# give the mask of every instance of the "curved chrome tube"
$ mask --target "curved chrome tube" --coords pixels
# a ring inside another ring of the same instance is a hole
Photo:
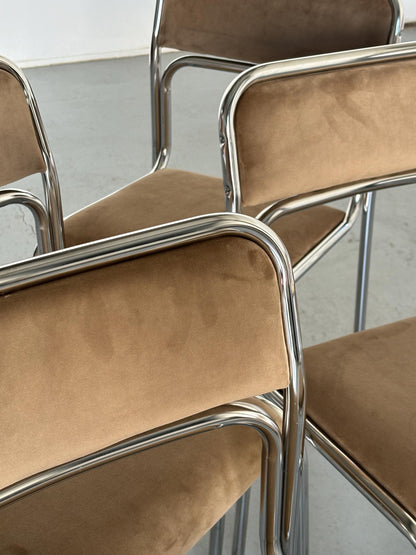
[[[313,266],[321,259],[323,255],[327,252],[343,237],[349,232],[356,221],[359,215],[363,205],[363,198],[359,195],[355,195],[350,201],[342,221],[324,238],[295,265],[293,267],[295,281],[297,281]]]
[[[254,65],[249,63],[228,59],[218,58],[205,55],[186,55],[177,58],[168,65],[163,73],[162,77],[158,79],[158,84],[160,97],[158,110],[153,110],[159,114],[155,118],[154,127],[159,121],[159,141],[156,148],[157,154],[154,160],[154,169],[161,169],[166,167],[168,163],[171,150],[171,83],[173,77],[179,69],[186,67],[190,67],[206,69],[214,69],[218,71],[233,72],[239,73]],[[155,90],[154,86],[151,90]]]
[[[359,195],[364,195],[370,192],[401,186],[411,185],[416,182],[416,171],[410,171],[408,172],[394,175],[379,179],[371,179],[347,184],[316,192],[306,193],[290,198],[280,200],[270,205],[258,214],[256,217],[268,225],[284,215],[302,210],[311,207]]]
[[[151,45],[149,57],[150,75],[151,114],[152,122],[152,166],[154,166],[158,158],[160,150],[161,125],[160,116],[161,97],[160,94],[160,74],[161,70],[160,59],[160,50],[158,44],[158,37],[160,28],[163,0],[157,0],[156,5],[152,34]]]
[[[37,239],[38,250],[39,254],[47,253],[52,251],[48,214],[46,209],[41,200],[30,192],[18,189],[4,188],[0,190],[0,207],[15,204],[20,204],[27,207],[31,212],[35,222],[35,227]]]
[[[23,72],[12,62],[4,57],[0,57],[0,69],[10,73],[18,80],[24,92],[30,111],[33,123],[36,130],[40,148],[46,167],[46,171],[42,174],[42,178],[45,192],[46,204],[48,215],[52,245],[53,250],[61,249],[64,247],[63,228],[63,217],[60,190],[58,177],[54,160],[40,115],[37,103],[31,87]]]

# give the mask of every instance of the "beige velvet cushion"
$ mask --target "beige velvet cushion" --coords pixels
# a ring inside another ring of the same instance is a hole
[[[307,390],[307,405],[308,417],[315,423],[412,514],[416,516],[416,482],[414,476],[416,465],[415,425],[416,421],[416,317],[405,321],[359,333],[306,349],[304,355]]]
[[[176,442],[110,463],[49,487],[0,509],[0,553],[5,555],[28,554],[34,555],[127,554],[137,555],[184,554],[197,542],[250,485],[260,472],[261,442],[255,431],[240,427],[231,427]]]
[[[71,216],[65,220],[65,239],[67,247],[107,237],[202,214],[224,211],[225,206],[223,185],[220,179],[179,170],[165,169],[149,175]],[[281,238],[288,249],[293,265],[297,262],[308,252],[342,220],[344,212],[325,206],[310,209],[285,217],[271,226]],[[254,216],[259,212],[262,206],[244,207],[244,213]]]
[[[272,79],[254,84],[243,93],[236,110],[236,142],[239,155],[239,167],[243,202],[248,205],[257,204],[368,178],[377,178],[400,172],[416,170],[416,151],[413,147],[416,125],[414,110],[416,99],[416,59],[406,60],[279,79]]]
[[[332,0],[244,0],[164,0],[159,41],[161,45],[194,52],[244,60],[258,63],[275,60],[377,45],[387,43],[392,16],[391,6],[388,0],[351,0],[339,2]]]
[[[46,171],[45,164],[37,140],[30,112],[25,95],[21,86],[14,76],[4,70],[0,70],[0,186],[6,185],[34,173]]]
[[[132,436],[225,403],[288,386],[288,363],[282,325],[279,288],[273,264],[261,247],[249,240],[236,237],[223,237],[135,259],[38,285],[0,297],[0,319],[3,346],[0,352],[0,449],[1,457],[0,488],[40,471],[95,451]]]

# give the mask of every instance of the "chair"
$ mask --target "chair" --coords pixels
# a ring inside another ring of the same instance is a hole
[[[0,281],[3,329],[1,406],[0,551],[40,553],[185,553],[240,496],[261,471],[263,494],[261,512],[262,549],[264,553],[295,553],[299,471],[302,467],[304,404],[302,362],[290,261],[282,244],[268,227],[245,216],[222,214],[191,219],[34,258],[0,269]],[[283,411],[260,394],[282,387],[286,400]]]
[[[416,491],[414,473],[416,466],[416,445],[415,436],[416,404],[415,342],[416,332],[416,317],[400,322],[358,333],[306,349],[304,354],[307,389],[307,436],[310,442],[406,536],[412,545],[416,548]]]
[[[412,146],[416,131],[414,112],[415,94],[416,44],[410,42],[407,46],[394,45],[262,65],[247,71],[235,80],[224,97],[220,117],[220,132],[225,139],[222,146],[224,182],[229,191],[228,208],[238,213],[242,204],[266,204],[279,195],[282,199],[269,206],[257,217],[268,225],[287,214],[296,213],[309,207],[390,187],[414,184],[416,180],[416,157]],[[323,400],[316,378],[313,404]],[[253,183],[261,183],[262,187],[252,187]],[[329,385],[336,378],[327,377]]]
[[[150,66],[152,113],[153,163],[157,169],[167,167],[171,149],[171,112],[170,103],[172,78],[179,69],[187,66],[235,72],[240,72],[255,64],[398,42],[404,22],[400,0],[380,0],[343,2],[300,0],[285,2],[281,0],[257,0],[242,3],[237,0],[198,2],[194,0],[157,0],[150,56]],[[345,213],[323,206],[312,208],[293,218],[289,216],[274,224],[274,229],[284,240],[292,257],[292,263],[297,266],[297,277],[301,276],[351,228],[359,213],[355,203],[351,203]],[[371,193],[362,204],[363,211],[354,327],[356,331],[363,329],[365,324],[373,220],[375,199]],[[162,71],[162,46],[195,53],[178,57]],[[241,210],[251,214],[250,207],[241,206]]]

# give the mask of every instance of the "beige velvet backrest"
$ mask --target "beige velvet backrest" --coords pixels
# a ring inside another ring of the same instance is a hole
[[[388,42],[394,14],[389,0],[233,0],[163,0],[158,45],[187,51],[260,63],[269,61],[384,44]]]
[[[21,84],[13,74],[0,67],[0,186],[6,185],[32,174],[46,171],[46,166],[39,145],[29,106]]]
[[[416,97],[416,55],[407,53],[410,59],[378,62],[354,67],[346,67],[283,77],[278,75],[283,65],[278,63],[266,66],[269,76],[252,82],[239,97],[234,119],[238,170],[240,181],[242,202],[247,205],[256,205],[360,180],[373,179],[416,169],[416,119],[415,115]],[[368,55],[375,59],[385,52],[399,52],[396,46],[368,49]],[[309,60],[310,66],[328,63],[329,56]],[[359,56],[366,57],[367,51],[362,51]]]
[[[0,297],[2,344],[0,351],[0,488],[32,474],[84,455],[134,435],[227,402],[287,386],[289,382],[288,359],[283,331],[278,280],[273,263],[261,246],[241,237],[221,237],[79,273],[9,293]]]

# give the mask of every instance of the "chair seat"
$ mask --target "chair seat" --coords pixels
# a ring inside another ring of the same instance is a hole
[[[38,491],[0,509],[0,554],[26,553],[44,555],[69,554],[73,555],[88,554],[182,554],[188,551],[234,503],[260,474],[261,440],[255,430],[236,426],[194,436],[112,462],[88,471]]]
[[[72,246],[108,237],[203,214],[224,211],[224,192],[222,180],[216,178],[179,170],[166,169],[152,173],[65,219],[65,246]],[[344,212],[327,206],[319,206],[284,217],[271,226],[287,246],[293,264],[295,264],[340,223],[344,216]],[[244,209],[245,213],[254,217],[264,206],[257,206]]]
[[[416,423],[416,318],[399,322],[352,335],[306,349],[304,355],[307,390],[308,417],[364,470],[412,514],[416,516],[416,481],[414,477],[416,466],[416,443],[415,439]]]

